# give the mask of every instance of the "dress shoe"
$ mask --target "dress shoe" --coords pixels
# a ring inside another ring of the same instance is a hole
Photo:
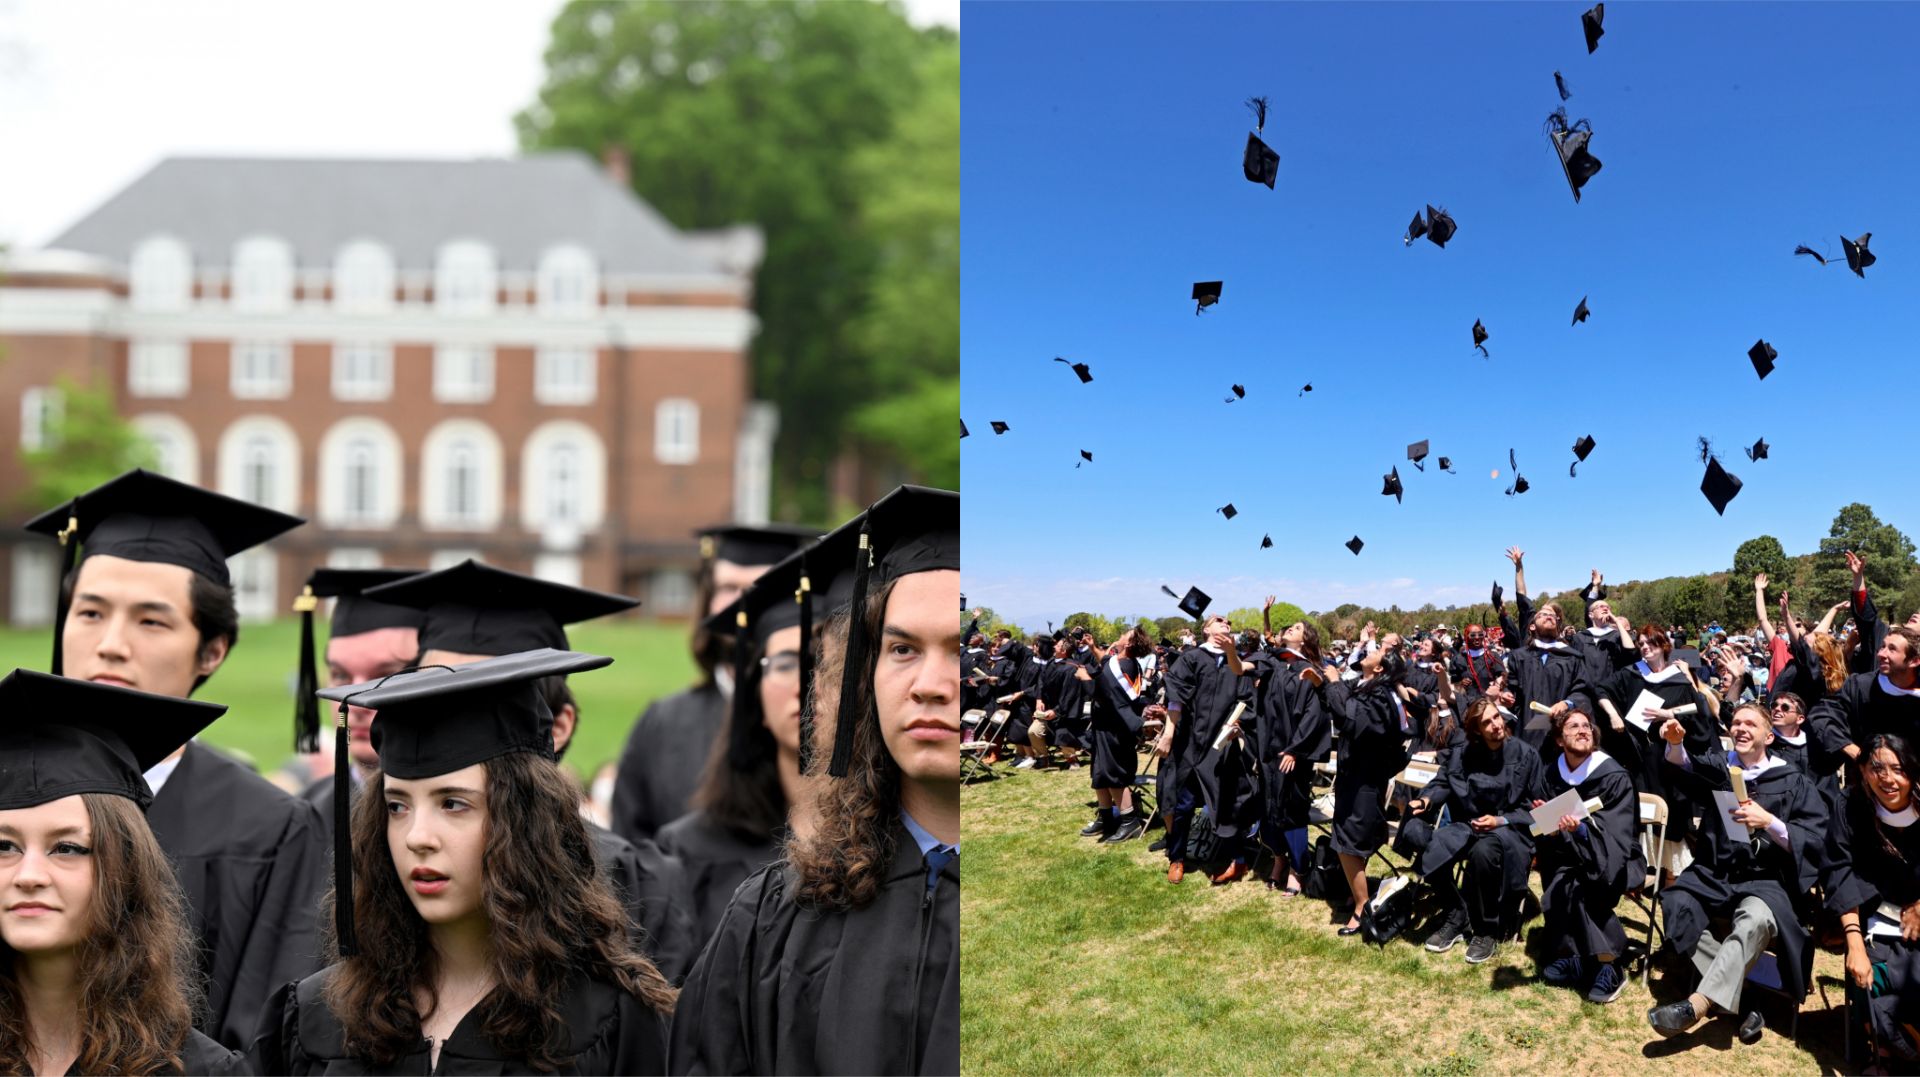
[[[1174,862],[1170,864],[1167,874],[1167,882],[1178,884],[1183,880],[1185,867],[1183,862]]]
[[[1165,851],[1167,845],[1167,841],[1164,837],[1151,843],[1148,847],[1149,852],[1157,853]]]
[[[1225,869],[1211,877],[1211,884],[1216,886],[1228,884],[1248,875],[1250,870],[1245,863],[1236,860]]]
[[[1119,843],[1138,837],[1145,829],[1144,821],[1137,816],[1126,816],[1121,819],[1113,831],[1099,839],[1101,843]]]
[[[1359,933],[1361,929],[1360,925],[1355,924],[1353,925],[1340,927],[1337,931],[1337,935],[1341,937],[1350,937]]]
[[[1108,831],[1108,824],[1109,814],[1102,810],[1097,816],[1079,831],[1080,836],[1088,837],[1102,835]]]
[[[1682,999],[1651,1009],[1648,1013],[1649,1024],[1663,1036],[1670,1037],[1684,1034],[1696,1021],[1698,1016],[1689,1000]]]
[[[1758,1043],[1762,1037],[1764,1029],[1764,1021],[1761,1014],[1756,1011],[1750,1011],[1743,1018],[1738,1027],[1737,1036],[1741,1043],[1751,1045]]]

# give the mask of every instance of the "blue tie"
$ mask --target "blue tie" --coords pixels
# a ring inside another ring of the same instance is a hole
[[[957,859],[958,852],[956,847],[944,845],[939,845],[925,854],[925,862],[927,866],[927,886],[930,896],[937,886],[939,875],[946,865]]]

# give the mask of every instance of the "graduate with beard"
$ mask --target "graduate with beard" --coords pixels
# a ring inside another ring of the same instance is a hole
[[[1667,718],[1679,718],[1686,731],[1686,750],[1693,754],[1706,754],[1717,748],[1719,729],[1716,709],[1693,679],[1687,664],[1671,660],[1672,642],[1666,628],[1649,623],[1638,635],[1639,664],[1617,673],[1599,686],[1598,697],[1606,703],[1597,722],[1601,747],[1629,773],[1639,791],[1664,798],[1671,809],[1667,830],[1670,848],[1684,847],[1692,833],[1693,810],[1708,807],[1687,801],[1685,788],[1671,782],[1664,762],[1665,744],[1657,733]]]
[[[1589,813],[1562,815],[1555,830],[1535,839],[1536,858],[1541,877],[1545,951],[1558,957],[1542,969],[1543,982],[1586,991],[1587,1000],[1601,1005],[1615,1001],[1628,980],[1617,965],[1626,948],[1626,932],[1614,909],[1627,889],[1642,884],[1648,868],[1639,840],[1638,794],[1627,770],[1598,747],[1593,718],[1575,709],[1554,721],[1554,738],[1562,753],[1545,771],[1542,801],[1550,801],[1572,790],[1583,805],[1597,799],[1602,805]]]
[[[1185,876],[1188,838],[1196,809],[1204,805],[1212,816],[1223,854],[1239,854],[1245,836],[1241,827],[1253,792],[1243,753],[1231,741],[1216,752],[1212,743],[1243,694],[1250,699],[1252,685],[1241,680],[1250,667],[1243,663],[1227,619],[1217,615],[1204,621],[1205,643],[1182,653],[1167,672],[1167,718],[1153,751],[1161,760],[1157,781],[1162,807],[1170,812],[1166,850],[1169,861],[1168,882],[1179,883]],[[1229,882],[1246,874],[1245,862],[1235,859],[1212,879],[1217,883]]]
[[[1512,707],[1521,740],[1540,751],[1545,761],[1557,750],[1548,737],[1551,720],[1572,708],[1592,713],[1593,703],[1585,672],[1585,660],[1572,646],[1559,639],[1564,620],[1558,606],[1552,603],[1533,609],[1524,592],[1523,553],[1517,546],[1506,551],[1515,566],[1517,606],[1529,636],[1525,646],[1507,654],[1508,686],[1515,698]],[[1534,710],[1535,703],[1546,709],[1542,712]]]
[[[1894,734],[1875,735],[1866,752],[1866,780],[1851,791],[1843,816],[1847,857],[1836,863],[1826,906],[1840,914],[1845,944],[1845,968],[1857,1002],[1864,999],[1873,1037],[1883,1054],[1903,1064],[1902,1071],[1910,1072],[1920,1053],[1913,1031],[1920,1023],[1920,830],[1914,797],[1914,780],[1920,776],[1920,758],[1911,742]]]
[[[1625,618],[1616,617],[1607,601],[1603,575],[1594,569],[1589,586],[1582,594],[1585,607],[1585,627],[1573,637],[1573,645],[1581,653],[1587,684],[1596,686],[1614,673],[1630,668],[1640,659],[1631,626]]]
[[[1266,652],[1258,696],[1257,752],[1262,803],[1259,837],[1275,858],[1267,886],[1291,896],[1299,894],[1307,856],[1307,833],[1314,763],[1324,762],[1331,754],[1332,724],[1325,706],[1318,628],[1302,620],[1286,627],[1279,636],[1279,649]]]

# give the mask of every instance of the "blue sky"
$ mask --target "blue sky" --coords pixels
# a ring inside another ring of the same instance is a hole
[[[969,600],[1028,624],[1084,608],[1108,614],[1177,614],[1158,587],[1199,585],[1227,609],[1273,593],[1304,606],[1475,601],[1512,572],[1501,551],[1522,545],[1534,590],[1576,587],[1597,566],[1613,581],[1726,569],[1740,541],[1773,533],[1792,554],[1814,550],[1841,505],[1860,500],[1910,535],[1920,535],[1913,465],[1894,447],[1920,394],[1920,350],[1899,315],[1919,308],[1914,177],[1920,174],[1919,94],[1900,50],[1920,38],[1920,4],[1610,4],[1599,51],[1586,54],[1578,4],[972,4],[963,63],[963,444],[965,587]],[[1575,205],[1544,131],[1558,69],[1570,84],[1569,117],[1591,119],[1602,168]],[[1272,98],[1264,139],[1282,155],[1276,191],[1245,181],[1239,167],[1255,93]],[[1721,518],[1701,495],[1700,434],[1746,486]],[[1429,201],[1452,212],[1460,230],[1446,248],[1400,242],[1409,217]],[[1861,281],[1840,260],[1839,236],[1871,231],[1878,261]],[[1405,446],[1425,437],[1458,473],[1413,470]],[[1776,371],[1760,382],[1745,354],[1762,337],[1780,352]],[[1221,304],[1196,318],[1190,285],[1223,278]],[[1533,488],[1508,499],[1510,446]],[[1405,504],[1379,494],[1382,474],[1399,464]],[[1572,479],[1572,442],[1586,433],[1599,444]],[[1790,253],[1801,242],[1835,255],[1826,269]],[[1084,386],[1054,356],[1090,363],[1096,381]],[[1476,317],[1491,331],[1486,359],[1470,346]],[[1772,458],[1750,464],[1741,448],[1765,436]],[[1358,558],[1341,545],[1357,532],[1367,544]],[[1583,295],[1592,319],[1568,326]]]

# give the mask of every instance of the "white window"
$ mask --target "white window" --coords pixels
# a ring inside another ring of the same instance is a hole
[[[361,240],[346,244],[336,256],[333,281],[335,308],[346,313],[385,313],[393,310],[396,276],[393,258],[384,246],[371,241]]]
[[[186,422],[172,415],[152,413],[133,417],[131,424],[146,440],[153,450],[154,470],[170,478],[193,485],[200,484],[197,440],[192,429]]]
[[[59,548],[50,543],[19,543],[11,547],[11,584],[10,623],[16,627],[49,625],[55,616],[59,581],[57,573],[60,561]]]
[[[239,311],[268,313],[283,312],[291,308],[294,274],[293,250],[283,239],[262,236],[244,239],[236,244],[233,257],[233,307]]]
[[[241,499],[256,504],[272,504],[278,499],[278,484],[280,480],[276,444],[271,437],[263,433],[250,436],[241,444]]]
[[[369,417],[360,416],[344,419],[332,426],[321,439],[319,466],[320,493],[319,512],[322,523],[330,527],[355,528],[381,528],[393,526],[399,516],[402,491],[402,449],[400,439],[386,423]]]
[[[184,340],[135,340],[130,347],[128,384],[131,396],[155,398],[179,398],[186,396],[189,385],[188,346]]]
[[[52,387],[33,387],[23,391],[21,397],[21,449],[28,451],[38,451],[54,447],[57,443],[59,425],[63,414],[64,402],[60,389]]]
[[[534,558],[532,575],[541,580],[573,587],[581,587],[581,563],[578,555],[566,554],[540,554]]]
[[[421,515],[425,527],[442,530],[487,530],[499,525],[504,482],[502,466],[503,452],[497,437],[488,425],[474,420],[458,419],[444,421],[427,434],[422,450]]]
[[[239,617],[244,621],[271,621],[279,614],[277,596],[277,553],[267,549],[252,549],[228,558],[229,571],[233,582],[235,603]]]
[[[300,498],[300,448],[298,439],[289,425],[280,419],[263,416],[253,416],[237,420],[222,433],[218,453],[218,492],[283,512],[298,513]]]
[[[236,341],[232,346],[231,365],[231,391],[237,399],[276,399],[288,397],[291,387],[291,368],[290,347],[285,341]]]
[[[594,400],[597,380],[595,350],[587,346],[550,346],[541,348],[536,355],[535,380],[535,398],[541,404],[564,405],[589,404]]]
[[[531,432],[521,449],[521,523],[528,531],[541,534],[549,550],[560,551],[574,548],[582,532],[601,526],[605,514],[606,450],[598,432],[586,424],[570,420],[556,420],[541,425]]]
[[[693,463],[698,457],[699,435],[699,407],[694,401],[682,398],[661,400],[656,409],[655,439],[656,457],[660,463],[675,464]]]
[[[485,563],[479,551],[470,549],[436,549],[429,558],[429,571],[438,571],[456,566],[468,560]]]
[[[648,608],[657,614],[678,614],[687,612],[693,607],[694,589],[692,576],[684,570],[661,570],[653,573],[651,578]]]
[[[390,397],[392,389],[392,354],[390,345],[366,342],[338,343],[334,348],[332,374],[333,395],[338,401],[383,401]]]
[[[437,401],[451,403],[477,403],[491,400],[494,388],[494,356],[490,346],[477,344],[443,344],[436,348],[434,368],[434,396]]]
[[[130,301],[137,311],[180,311],[189,308],[192,296],[193,270],[191,255],[184,243],[171,237],[157,236],[143,241],[133,251],[130,261]]]
[[[382,555],[378,549],[367,547],[335,547],[328,553],[327,566],[333,568],[355,570],[375,569],[383,567]]]
[[[493,314],[497,298],[497,274],[492,251],[483,244],[471,241],[459,241],[447,245],[439,252],[434,283],[436,308],[440,314],[462,316]]]
[[[545,515],[549,521],[564,524],[577,524],[583,511],[582,466],[579,447],[569,442],[561,442],[548,449],[545,462],[547,470]]]
[[[577,246],[562,246],[550,250],[543,255],[538,268],[538,310],[542,317],[582,317],[592,315],[597,307],[598,289],[597,271],[592,254]]]

